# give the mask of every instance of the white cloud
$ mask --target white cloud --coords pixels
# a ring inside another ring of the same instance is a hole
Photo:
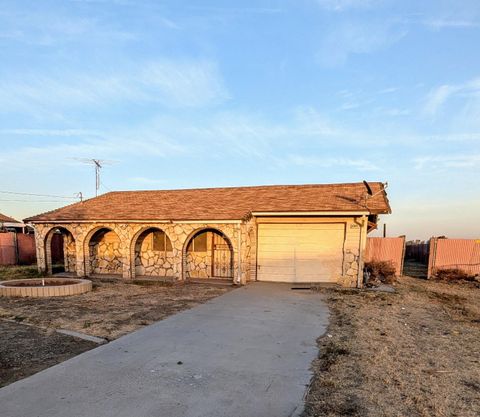
[[[331,11],[340,12],[351,9],[362,9],[369,8],[378,5],[384,2],[381,0],[316,0],[319,5],[323,8]]]
[[[225,87],[220,73],[216,64],[210,61],[182,62],[165,60],[146,66],[142,71],[141,75],[143,83],[148,87],[163,93],[165,99],[169,102],[180,106],[195,107],[206,104],[224,101],[230,97]]]
[[[229,95],[216,64],[208,60],[188,61],[163,60],[139,65],[131,71],[115,72],[108,74],[71,74],[41,76],[24,74],[13,79],[3,77],[0,83],[0,112],[9,113],[16,111],[35,113],[61,112],[65,109],[79,107],[97,108],[115,102],[115,104],[154,102],[170,107],[198,107],[220,103],[228,99]]]
[[[131,132],[106,132],[96,137],[81,138],[74,141],[62,142],[58,140],[46,143],[39,139],[37,144],[33,145],[19,146],[3,151],[0,155],[0,160],[4,169],[18,169],[22,170],[29,166],[40,167],[48,170],[53,169],[59,164],[74,165],[80,164],[75,158],[118,159],[136,157],[152,156],[161,158],[186,152],[184,147],[151,127],[147,129],[137,129]]]
[[[17,129],[0,129],[0,136],[34,136],[41,137],[45,136],[48,137],[75,137],[98,136],[103,136],[100,132],[92,130],[82,129],[50,129],[28,128],[19,128]]]
[[[430,91],[427,97],[426,102],[424,106],[424,112],[427,114],[432,115],[436,114],[440,107],[455,93],[461,88],[457,86],[447,85],[442,85]]]
[[[346,167],[352,168],[356,169],[360,171],[375,171],[380,169],[370,161],[363,159],[340,158],[336,157],[318,157],[312,156],[292,155],[286,159],[287,161],[294,165],[303,166],[314,166],[323,168]]]
[[[96,43],[100,41],[110,41],[114,42],[125,41],[130,41],[138,38],[135,33],[119,29],[114,24],[94,18],[77,17],[72,14],[64,14],[59,9],[54,11],[46,8],[32,9],[26,11],[21,9],[15,10],[10,10],[4,9],[0,15],[0,24],[2,31],[1,37],[31,45],[50,46],[76,41]]]
[[[319,63],[326,67],[336,67],[344,65],[351,55],[372,53],[384,49],[401,40],[409,32],[404,25],[399,25],[399,22],[384,20],[386,21],[361,21],[355,22],[351,21],[338,24],[328,33],[322,41],[317,56]]]
[[[399,89],[399,87],[389,87],[378,91],[378,94],[382,95],[386,94],[390,94],[398,91]]]
[[[433,29],[438,30],[446,28],[467,28],[478,27],[479,23],[474,21],[468,20],[459,20],[443,18],[439,18],[435,19],[432,19],[424,21],[424,25]]]
[[[480,167],[480,154],[464,154],[460,155],[453,155],[427,156],[414,159],[415,167],[417,170],[424,169],[436,169],[459,168],[473,168]]]
[[[339,129],[333,125],[326,117],[313,107],[306,106],[302,107],[299,107],[294,111],[296,127],[298,127],[298,131],[306,135],[319,136],[330,136],[339,134]]]
[[[427,95],[423,109],[423,111],[426,115],[435,116],[445,104],[448,100],[457,95],[462,95],[465,97],[469,97],[480,98],[480,78],[476,78],[462,84],[451,85],[447,84],[442,85],[431,90]]]

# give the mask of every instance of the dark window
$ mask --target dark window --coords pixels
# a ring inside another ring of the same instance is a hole
[[[157,230],[159,231],[154,231],[152,234],[152,247],[154,251],[172,251],[172,246],[170,240],[166,234],[162,231]]]
[[[194,237],[192,246],[192,250],[195,252],[206,252],[207,250],[207,233],[205,232]]]

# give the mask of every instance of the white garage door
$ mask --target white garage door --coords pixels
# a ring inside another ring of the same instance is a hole
[[[258,233],[258,246],[257,279],[261,281],[291,282],[295,283],[310,282],[335,282],[342,273],[343,249],[345,230],[344,224],[330,223],[304,224],[285,224],[259,224]]]

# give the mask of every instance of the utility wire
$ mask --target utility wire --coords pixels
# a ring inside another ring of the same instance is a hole
[[[35,200],[15,199],[0,199],[1,202],[20,202],[39,203],[61,203],[65,204],[65,201],[61,200]]]
[[[16,192],[6,191],[0,190],[0,193],[4,194],[23,195],[28,196],[47,197],[57,198],[68,199],[75,199],[79,197],[62,196],[58,195],[40,194],[25,193],[21,192]]]
[[[108,187],[101,181],[100,180],[100,185],[104,187],[106,190],[111,192],[112,190]]]

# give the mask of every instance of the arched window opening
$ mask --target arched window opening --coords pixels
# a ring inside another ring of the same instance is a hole
[[[48,234],[46,240],[46,244],[48,248],[46,261],[48,270],[51,274],[62,273],[67,273],[74,274],[76,271],[76,245],[75,240],[71,232],[62,227],[58,227],[51,230]]]
[[[199,279],[203,278],[210,279],[229,279],[233,278],[233,250],[228,238],[218,231],[213,229],[208,229],[199,232],[192,237],[187,246],[186,251],[186,277],[189,278]]]
[[[141,233],[135,243],[135,276],[142,276],[172,277],[174,274],[173,268],[174,264],[173,249],[171,241],[164,231],[156,228],[149,228]]]
[[[90,239],[89,244],[89,251],[90,273],[95,274],[108,274],[115,275],[122,274],[123,262],[120,239],[116,233],[110,229],[106,228],[102,228],[95,232]]]

